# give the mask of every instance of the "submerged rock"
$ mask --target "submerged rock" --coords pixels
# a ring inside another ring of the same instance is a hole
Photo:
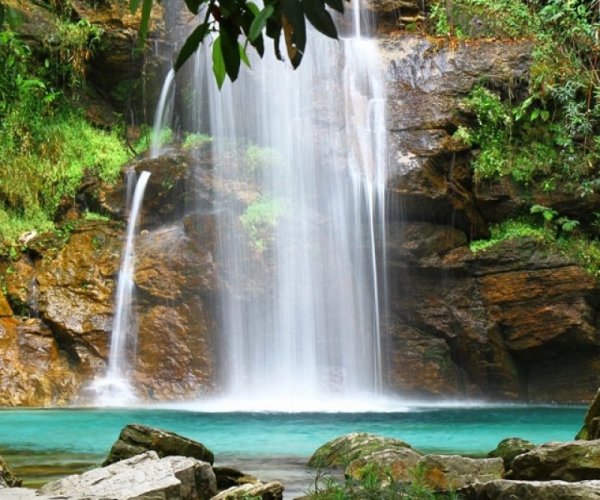
[[[520,455],[514,459],[512,467],[515,479],[532,480],[549,480],[578,481],[600,479],[600,439],[590,441],[552,442],[539,446],[528,452]]]
[[[112,447],[103,465],[106,466],[148,451],[154,451],[159,457],[174,456],[180,456],[191,457],[211,464],[215,461],[213,453],[200,443],[171,432],[138,424],[130,424],[123,428],[118,439]]]
[[[503,460],[504,466],[507,471],[511,470],[513,461],[517,456],[532,450],[536,446],[529,441],[519,438],[513,437],[511,438],[507,438],[501,441],[496,448],[488,454],[488,458],[500,458]]]
[[[436,491],[446,491],[455,490],[477,482],[485,482],[502,478],[504,473],[504,468],[502,460],[498,458],[476,459],[454,455],[425,455],[416,465],[417,469],[422,470],[424,482]]]
[[[81,498],[102,498],[120,500],[147,498],[189,500],[207,500],[216,494],[216,480],[210,464],[189,457],[175,456],[159,458],[156,452],[150,451],[113,464],[78,475],[70,476],[47,484],[40,489],[41,494]]]
[[[0,455],[0,488],[11,487],[19,487],[22,483],[22,479],[16,476],[4,459]]]
[[[319,447],[311,457],[308,463],[309,467],[324,468],[340,468],[345,467],[355,460],[369,455],[378,451],[411,448],[409,444],[400,440],[367,433],[351,433],[337,438]]]
[[[583,426],[577,434],[576,439],[593,440],[600,439],[600,390],[599,390],[593,400],[586,413]]]
[[[458,491],[460,496],[466,500],[582,500],[600,500],[600,481],[585,481],[574,483],[559,481],[524,481],[496,480],[489,482],[472,484]]]

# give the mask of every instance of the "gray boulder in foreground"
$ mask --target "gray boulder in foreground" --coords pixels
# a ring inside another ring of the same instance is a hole
[[[527,481],[496,480],[486,483],[476,483],[458,491],[461,497],[466,500],[596,500],[600,500],[600,481],[596,480],[576,482],[554,481]]]
[[[517,456],[514,460],[512,465],[513,479],[532,480],[553,480],[572,481],[593,480],[600,479],[600,440],[593,440],[589,441],[552,442],[541,445],[526,453]]]
[[[230,488],[220,493],[211,500],[229,500],[259,498],[262,500],[281,500],[283,496],[284,487],[282,483],[278,481],[274,481],[266,483],[259,482],[246,484]]]
[[[73,499],[83,499],[140,500],[144,499],[161,500],[207,500],[216,494],[216,479],[210,464],[189,457],[175,456],[159,458],[156,452],[150,451],[105,467],[89,471],[79,475],[74,475],[46,484],[39,490],[42,495]]]
[[[104,466],[138,455],[151,450],[156,452],[159,457],[174,456],[180,456],[191,457],[201,461],[213,464],[214,460],[214,454],[202,444],[172,432],[137,424],[129,424],[122,429],[118,439],[112,447],[107,458],[104,462]]]

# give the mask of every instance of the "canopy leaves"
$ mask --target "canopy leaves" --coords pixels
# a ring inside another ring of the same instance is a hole
[[[328,7],[340,12],[344,11],[343,0],[265,0],[262,10],[255,4],[245,0],[185,0],[186,7],[193,14],[199,17],[198,25],[189,36],[180,51],[174,65],[177,71],[198,48],[201,43],[209,40],[212,44],[213,71],[220,88],[227,75],[233,82],[238,76],[241,62],[249,65],[246,49],[250,44],[262,58],[264,52],[264,37],[271,38],[274,42],[274,55],[279,59],[284,59],[278,46],[283,32],[287,56],[294,68],[298,67],[302,60],[306,45],[306,18],[313,25],[315,29],[329,37],[337,39],[337,31]],[[142,13],[139,33],[141,45],[145,41],[148,31],[153,0],[130,0],[130,8],[133,13],[142,8]]]

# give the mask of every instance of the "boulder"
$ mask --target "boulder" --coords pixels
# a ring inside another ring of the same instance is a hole
[[[503,461],[505,469],[509,472],[512,468],[512,462],[517,456],[530,451],[536,446],[532,443],[517,437],[510,437],[512,438],[507,438],[501,441],[495,449],[488,454],[488,458],[501,458]]]
[[[377,451],[399,449],[411,448],[410,445],[400,440],[367,433],[351,433],[337,438],[324,444],[316,450],[309,460],[308,466],[319,468],[340,468],[345,467],[355,460],[369,455]]]
[[[383,481],[389,481],[390,479],[396,482],[411,482],[413,478],[412,474],[414,469],[422,455],[409,448],[398,448],[378,451],[352,461],[345,470],[345,476],[358,481],[362,480],[366,472],[373,472]]]
[[[0,455],[0,488],[5,487],[19,487],[22,483],[22,479],[15,474],[14,473],[4,459]]]
[[[215,474],[217,482],[217,487],[219,491],[225,490],[234,487],[243,485],[249,483],[254,484],[260,481],[255,477],[247,474],[235,468],[223,466],[219,467],[214,465],[213,470]]]
[[[156,453],[158,457],[179,456],[191,457],[210,464],[214,462],[214,454],[202,444],[174,433],[138,424],[129,424],[122,429],[118,439],[112,447],[103,465],[106,466],[143,453],[149,451]]]
[[[207,500],[216,494],[216,480],[210,464],[189,457],[171,456],[160,458],[153,450],[101,468],[92,470],[79,475],[70,476],[44,485],[40,490],[41,494],[82,498],[108,498],[116,500],[147,498],[176,498],[182,500]]]
[[[587,411],[584,419],[584,423],[577,435],[575,439],[580,439],[591,440],[600,439],[600,391],[599,389]]]
[[[468,500],[567,500],[600,500],[600,481],[595,480],[573,483],[562,481],[515,481],[502,479],[483,483],[474,483],[458,491],[461,498]]]
[[[271,481],[273,482],[263,483],[262,482],[246,484],[239,486],[232,487],[220,493],[212,498],[212,500],[242,500],[250,498],[254,499],[258,498],[262,500],[281,500],[283,496],[284,487],[282,483],[278,481]]]
[[[517,456],[514,460],[512,466],[514,479],[531,480],[548,480],[577,481],[600,479],[600,440],[592,440],[590,441],[552,442],[539,446],[528,452]]]
[[[430,487],[437,491],[446,491],[455,490],[477,482],[485,482],[503,478],[504,468],[502,460],[498,458],[476,459],[454,455],[426,455],[418,461],[416,468],[423,471],[423,481]]]

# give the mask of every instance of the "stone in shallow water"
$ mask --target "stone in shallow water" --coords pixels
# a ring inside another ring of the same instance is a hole
[[[17,487],[22,485],[22,479],[15,475],[9,466],[4,459],[0,455],[0,488],[13,487]]]
[[[340,468],[349,465],[352,461],[378,451],[395,449],[412,448],[409,444],[400,440],[385,437],[367,433],[351,433],[339,437],[326,443],[317,449],[309,460],[308,465],[311,467],[323,467]]]
[[[63,495],[69,498],[99,498],[119,500],[138,499],[161,499],[196,500],[208,499],[216,494],[216,479],[210,464],[189,457],[171,456],[160,458],[153,450],[105,467],[89,471],[80,475],[73,475],[45,485],[39,491],[44,495]]]
[[[160,457],[173,456],[181,456],[190,457],[213,464],[214,460],[214,454],[202,444],[174,433],[137,424],[129,424],[122,429],[118,439],[111,449],[108,456],[103,465],[109,465],[124,459],[152,450]]]

